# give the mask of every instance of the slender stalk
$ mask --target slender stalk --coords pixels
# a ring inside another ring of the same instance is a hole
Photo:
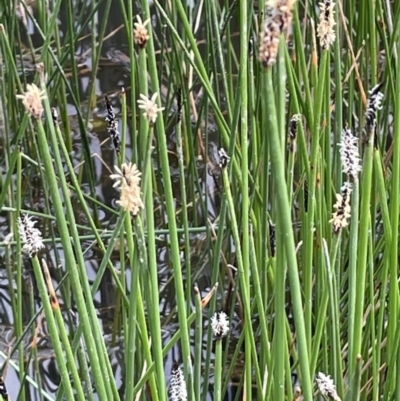
[[[250,268],[249,264],[250,246],[249,211],[250,210],[249,197],[249,172],[248,168],[249,162],[249,156],[248,143],[249,139],[248,120],[248,46],[249,39],[248,22],[248,4],[247,0],[239,0],[240,47],[240,67],[239,77],[240,87],[239,87],[241,103],[240,108],[241,117],[240,121],[242,166],[241,172],[243,193],[242,191],[242,199],[241,210],[242,216],[241,227],[243,228],[241,245],[243,271],[239,273],[242,289],[246,294],[250,294]],[[246,377],[245,381],[246,387],[245,389],[247,397],[252,398],[252,368],[257,362],[252,363],[252,359],[250,350],[252,341],[251,337],[251,330],[248,330],[245,339],[245,373]],[[245,318],[246,326],[250,326],[251,319],[250,310],[250,304],[246,305],[249,300],[246,295],[245,301]]]
[[[306,219],[306,227],[303,250],[305,259],[304,264],[304,272],[305,278],[304,282],[305,304],[305,325],[307,340],[307,344],[310,351],[312,319],[312,271],[313,249],[313,231],[315,227],[316,194],[317,174],[320,174],[320,165],[318,159],[320,149],[321,121],[322,108],[325,85],[325,79],[328,79],[328,69],[329,51],[324,51],[321,59],[319,71],[318,83],[314,102],[315,106],[314,110],[312,132],[312,143],[310,163],[310,173],[308,183],[308,211]]]
[[[346,396],[345,401],[359,401],[360,399],[361,376],[361,370],[363,362],[361,355],[358,355],[356,362],[354,373],[351,379],[349,390]]]
[[[58,335],[62,342],[64,351],[66,355],[68,369],[68,372],[72,377],[74,385],[75,395],[75,399],[80,400],[86,400],[83,390],[80,377],[78,373],[74,357],[65,327],[65,323],[62,315],[59,302],[54,289],[52,281],[46,261],[43,258],[41,266],[42,267],[44,278],[46,282],[51,304],[52,309],[58,329]],[[43,277],[38,280],[43,280]],[[36,274],[42,274],[37,272],[36,272]]]
[[[348,328],[348,338],[352,340],[354,332],[355,312],[355,308],[358,289],[357,268],[358,231],[359,209],[359,181],[352,182],[351,207],[350,238],[349,261],[349,293],[348,316],[349,321]],[[349,354],[352,355],[353,343],[351,340],[349,343]]]
[[[58,223],[58,227],[64,248],[64,252],[69,269],[71,282],[72,286],[75,290],[75,296],[78,310],[81,320],[88,323],[83,325],[83,330],[86,343],[88,349],[88,353],[99,394],[106,395],[105,379],[106,375],[102,371],[93,333],[97,333],[92,331],[98,324],[97,318],[89,324],[89,315],[86,306],[91,305],[95,316],[93,305],[90,299],[86,303],[83,293],[80,275],[76,264],[74,255],[63,208],[59,192],[52,160],[49,149],[43,125],[40,120],[37,122],[38,128],[37,132],[38,136],[38,141],[41,152],[55,211]],[[70,223],[74,224],[73,214],[68,216],[70,220]],[[84,263],[78,263],[81,270],[85,268]],[[47,114],[51,116],[49,109]],[[78,246],[75,240],[75,246]],[[65,183],[65,176],[63,182]]]
[[[187,315],[185,298],[185,294],[183,286],[182,267],[181,265],[179,243],[177,233],[177,226],[175,218],[175,214],[174,199],[172,189],[167,145],[166,142],[163,117],[159,116],[156,122],[156,126],[157,140],[161,164],[161,168],[164,186],[166,208],[170,233],[172,263],[174,274],[178,315],[182,333],[182,348],[185,373],[186,379],[192,370],[189,333],[187,323]],[[151,30],[150,32],[150,39],[147,44],[148,54],[148,62],[150,75],[154,92],[159,90],[158,67],[156,60],[154,45]],[[142,5],[146,18],[150,17],[149,3],[143,0]],[[193,394],[193,382],[187,381],[188,390],[189,394]],[[160,98],[157,99],[158,106],[160,106]]]
[[[202,369],[202,365],[203,341],[203,327],[201,298],[199,289],[195,286],[194,290],[195,292],[196,321],[195,326],[195,343],[194,372],[194,393],[196,401],[201,399],[201,380],[202,376],[201,373]]]
[[[284,381],[285,377],[285,360],[284,358],[286,346],[285,317],[286,319],[285,302],[286,268],[285,248],[284,246],[285,238],[282,232],[279,232],[277,241],[277,261],[275,273],[275,286],[276,290],[275,299],[275,322],[273,342],[273,347],[272,345],[274,364],[273,362],[274,374],[274,399],[283,401],[285,397],[285,385]],[[279,218],[277,220],[277,226],[280,227]]]
[[[155,319],[150,319],[150,323],[153,345],[153,349],[156,365],[156,378],[158,382],[158,395],[160,400],[166,400],[166,388],[162,350],[162,345],[160,313],[159,304],[160,304],[159,295],[158,269],[155,230],[155,219],[153,207],[154,204],[152,174],[153,170],[152,151],[152,146],[154,138],[154,131],[152,126],[151,128],[141,112],[140,121],[140,129],[139,138],[146,138],[143,143],[140,155],[143,159],[143,167],[144,171],[142,187],[145,198],[146,220],[147,225],[149,273],[150,276],[151,312]],[[144,48],[139,51],[139,85],[141,93],[145,95],[148,91],[147,78],[148,71],[147,66],[147,50]],[[142,242],[144,246],[144,239],[143,226],[141,229]],[[189,237],[188,232],[185,237]]]
[[[192,281],[191,265],[190,260],[191,249],[189,231],[189,224],[187,198],[186,192],[185,173],[182,132],[181,130],[182,126],[181,121],[178,121],[176,127],[177,144],[178,164],[180,178],[181,204],[181,209],[184,232],[185,254],[186,282],[186,286],[187,290],[186,292],[187,310],[189,310],[191,301]]]
[[[393,139],[394,143],[394,147],[392,169],[392,178],[390,203],[391,229],[390,263],[389,274],[391,278],[390,282],[389,297],[388,345],[388,349],[393,349],[396,340],[395,335],[397,324],[394,323],[399,320],[399,290],[396,278],[398,275],[398,259],[399,253],[398,249],[399,231],[399,213],[400,209],[399,205],[400,177],[400,122],[398,117],[395,120]],[[400,117],[400,76],[396,75],[396,82],[395,107],[394,114]],[[394,358],[391,367],[395,373],[400,368],[397,364],[397,358]],[[388,385],[394,391],[398,383],[394,378]]]
[[[222,399],[221,395],[222,379],[222,341],[217,339],[216,344],[215,365],[214,386],[214,400],[217,401],[221,401]]]
[[[230,214],[233,236],[237,250],[238,273],[242,299],[243,299],[243,306],[245,310],[245,318],[251,316],[250,299],[249,289],[246,285],[245,273],[243,259],[242,255],[241,244],[233,199],[231,191],[229,178],[226,167],[223,171],[223,179],[225,192],[227,197],[228,209]],[[245,340],[245,345],[247,337],[248,350],[250,354],[255,353],[254,335],[252,325],[247,323],[252,320],[246,320],[244,326]],[[251,355],[247,358],[253,361],[253,366],[245,368],[256,369],[259,373],[258,360]],[[246,387],[246,391],[251,395],[251,390]],[[251,386],[251,379],[250,381],[250,388]],[[247,374],[245,374],[246,378]]]
[[[136,324],[138,312],[138,307],[143,308],[143,305],[138,305],[137,300],[137,296],[140,284],[139,285],[140,270],[134,267],[139,265],[139,258],[137,250],[133,240],[133,233],[131,217],[129,213],[130,212],[122,211],[123,216],[124,215],[127,244],[128,251],[131,264],[131,278],[130,289],[129,306],[128,325],[125,329],[127,334],[125,361],[126,365],[126,375],[125,400],[134,400],[134,384],[136,379],[135,374],[138,374],[135,370],[136,365],[135,356],[135,350],[137,343],[136,339],[137,335],[137,326]]]
[[[37,284],[43,305],[55,353],[64,389],[69,400],[75,399],[72,383],[69,376],[70,372],[65,363],[63,348],[59,335],[55,318],[54,317],[53,312],[41,267],[37,256],[32,258],[32,263]],[[75,380],[79,380],[75,383],[79,391],[80,382],[77,375],[75,375]],[[78,399],[84,399],[82,393],[82,398],[78,396]],[[80,386],[80,392],[82,389]]]
[[[18,251],[17,255],[20,255],[17,260],[16,279],[17,290],[16,299],[16,308],[15,312],[16,320],[16,334],[19,338],[23,331],[23,314],[17,312],[23,310],[22,301],[23,303],[23,295],[22,279],[23,275],[22,270],[22,259],[21,242],[19,236],[17,239]],[[16,210],[19,214],[21,209],[22,195],[22,163],[21,152],[19,149],[16,153],[17,157],[17,172],[18,170],[17,183]],[[19,363],[21,367],[25,366],[25,348],[22,341],[19,345]],[[23,368],[19,372],[21,384],[24,380],[25,372]],[[21,394],[22,401],[26,401],[26,395],[24,391]]]
[[[373,142],[374,138],[373,133],[370,133],[364,151],[361,187],[362,186],[359,231],[358,257],[357,276],[357,291],[354,315],[354,322],[352,343],[352,347],[350,357],[350,368],[351,378],[355,373],[355,369],[357,362],[357,356],[361,354],[364,302],[366,281],[366,277],[368,249],[368,229],[370,226],[370,206],[372,182],[373,154]]]
[[[300,369],[305,400],[310,401],[313,399],[310,373],[309,368],[309,361],[308,346],[304,319],[299,276],[291,218],[290,204],[287,192],[287,186],[280,184],[285,182],[285,169],[283,161],[281,157],[281,142],[275,116],[275,105],[274,107],[272,96],[268,96],[266,101],[271,132],[268,136],[270,148],[271,167],[277,184],[275,188],[277,197],[277,209],[280,216],[278,229],[284,237],[290,287],[292,297],[294,317],[298,338]],[[266,87],[266,93],[273,93],[272,77],[271,70],[267,70],[265,75]]]

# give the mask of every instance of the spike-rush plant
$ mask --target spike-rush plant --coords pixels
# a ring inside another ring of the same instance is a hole
[[[9,400],[254,400],[400,400],[399,304],[400,82],[399,58],[400,2],[349,0],[187,1],[63,0],[17,0],[0,4],[0,303],[0,399]]]

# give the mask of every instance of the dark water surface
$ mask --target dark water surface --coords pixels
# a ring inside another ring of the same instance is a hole
[[[96,84],[97,105],[93,112],[93,117],[88,132],[96,179],[96,196],[102,203],[116,210],[117,192],[113,189],[109,171],[118,162],[107,132],[105,120],[106,112],[104,100],[104,93],[110,97],[118,117],[120,106],[118,95],[121,87],[127,88],[127,99],[130,99],[129,63],[124,56],[127,52],[126,34],[122,28],[113,36],[103,43],[101,67],[98,74]],[[103,327],[118,385],[123,392],[124,384],[124,357],[123,340],[115,329],[116,306],[118,302],[114,284],[107,270],[94,300]],[[0,218],[0,367],[6,360],[8,355],[16,342],[10,296],[10,291],[17,289],[14,280],[10,282],[6,267],[7,253],[13,251],[4,245],[3,240],[10,230],[7,212],[2,211]],[[175,295],[172,280],[172,272],[167,256],[167,237],[160,234],[157,238],[161,311],[166,322],[163,326],[163,340],[165,345],[177,330],[176,318],[168,319],[175,306]],[[45,320],[38,319],[41,323],[38,334],[39,367],[30,361],[25,361],[29,366],[29,375],[35,378],[40,374],[44,388],[52,397],[56,393],[60,380]],[[205,233],[198,233],[191,236],[191,267],[196,277],[196,282],[205,294],[211,289],[208,239]],[[214,221],[219,211],[219,205],[215,181],[209,172],[209,167],[199,157],[198,168],[202,193],[198,194],[203,200],[207,199],[209,216],[201,216],[197,210],[191,211],[200,225],[204,225],[206,217]],[[40,298],[37,292],[29,259],[24,259],[24,276],[22,282],[24,290],[24,324],[28,324],[34,307],[32,303],[40,307]],[[86,68],[80,76],[80,92],[82,103],[82,111],[86,112],[91,60],[90,45],[90,38],[80,41],[77,50],[77,57],[85,56],[80,60]],[[27,196],[22,208],[39,212],[47,210],[39,178],[34,176],[25,190]],[[89,240],[81,245],[84,250],[88,276],[92,284],[95,279],[102,256]],[[6,383],[11,399],[16,401],[20,388],[18,376],[14,368],[18,363],[18,355],[16,351],[12,356],[5,373]],[[48,244],[45,251],[51,274],[57,284],[62,275],[62,250],[60,245],[56,253],[52,244]],[[78,166],[83,151],[80,131],[74,107],[69,105],[74,152],[73,157],[74,164]],[[176,189],[175,193],[179,195],[179,178],[178,174],[175,137],[173,130],[169,134],[169,147],[171,154],[171,175]],[[114,9],[108,16],[104,15],[104,10],[100,7],[98,18],[108,26],[106,32],[112,32],[122,24],[122,15]],[[116,216],[107,209],[100,209],[98,217],[102,228],[112,230]],[[176,346],[164,361],[167,378],[175,361],[181,362],[180,349]],[[58,293],[66,322],[71,322],[71,315],[67,307],[68,294]],[[33,332],[29,331],[23,340],[27,356],[31,351]],[[76,222],[83,225],[88,222],[76,201]],[[156,208],[154,213],[159,221],[159,227],[163,227],[165,215]],[[65,32],[66,22],[65,8],[60,13],[61,30]],[[211,122],[208,126],[208,135],[217,142],[215,128]],[[31,36],[35,47],[41,44],[38,34],[32,29]],[[28,399],[40,400],[38,393],[32,385]],[[216,153],[217,145],[211,140],[208,151],[211,156]],[[119,269],[119,252],[114,253],[114,266]],[[0,152],[4,150],[4,138],[0,131]],[[89,185],[84,182],[83,187],[85,192],[90,193]],[[39,218],[38,227],[48,231],[49,227],[44,227]],[[128,142],[127,158],[130,158],[132,150]],[[130,272],[127,266],[127,283],[130,283]],[[29,62],[25,60],[26,66],[29,72]]]

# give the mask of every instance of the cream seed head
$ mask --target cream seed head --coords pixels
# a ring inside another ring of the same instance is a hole
[[[16,95],[17,98],[22,100],[22,102],[26,110],[26,112],[36,119],[38,120],[42,117],[44,110],[42,103],[42,101],[46,96],[45,92],[41,90],[34,84],[27,84],[26,92],[24,94],[20,94]]]
[[[158,96],[157,92],[153,94],[151,98],[148,98],[146,95],[140,94],[140,98],[137,102],[140,109],[144,110],[143,114],[144,116],[149,122],[153,126],[156,121],[158,112],[160,112],[164,110],[166,108],[162,107],[158,107],[156,100]]]
[[[134,216],[138,215],[140,211],[144,206],[141,196],[140,182],[141,178],[141,174],[136,165],[131,163],[123,163],[120,170],[119,166],[115,166],[116,173],[109,175],[111,179],[115,180],[113,187],[119,188],[121,192],[120,198],[116,203],[126,211],[131,212]]]
[[[336,38],[334,27],[336,24],[334,15],[334,11],[335,3],[331,0],[325,0],[319,3],[320,9],[320,19],[319,23],[317,27],[317,34],[320,40],[320,45],[324,50],[328,49],[334,42]]]
[[[150,21],[150,18],[146,20],[143,22],[139,14],[138,16],[136,17],[137,21],[134,25],[134,41],[139,47],[144,48],[146,45],[150,37],[146,25],[148,25]]]

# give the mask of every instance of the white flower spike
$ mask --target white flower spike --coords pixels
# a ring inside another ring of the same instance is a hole
[[[170,386],[170,400],[173,401],[187,401],[187,388],[184,376],[182,371],[179,366],[177,366],[173,368]]]
[[[221,311],[223,312],[218,312],[214,314],[214,315],[211,319],[211,325],[215,338],[216,336],[219,340],[220,339],[224,337],[228,334],[229,330],[229,321],[228,317],[225,312]]]
[[[316,380],[317,385],[319,390],[324,397],[328,397],[334,401],[341,401],[341,400],[337,393],[336,387],[333,380],[329,375],[325,375],[324,373],[320,372],[319,372],[315,380]]]
[[[23,215],[18,218],[18,228],[21,240],[24,244],[22,250],[25,254],[26,252],[31,257],[35,256],[38,251],[44,248],[41,231],[34,227],[37,222],[32,220],[32,217],[27,215]]]

